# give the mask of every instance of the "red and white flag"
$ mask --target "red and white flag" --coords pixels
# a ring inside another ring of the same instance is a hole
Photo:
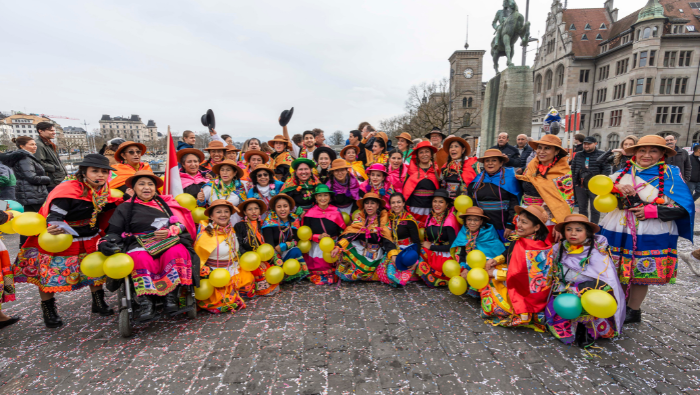
[[[183,188],[180,176],[175,146],[170,131],[168,131],[168,136],[166,162],[164,178],[164,183],[163,194],[175,196],[183,193]]]

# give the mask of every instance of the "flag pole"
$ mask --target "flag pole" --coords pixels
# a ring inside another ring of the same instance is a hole
[[[170,194],[170,183],[169,176],[168,161],[170,157],[170,145],[169,143],[171,138],[171,134],[170,125],[167,125],[167,131],[168,135],[166,140],[167,144],[166,153],[166,159],[164,165],[164,178],[165,184],[163,192],[167,195]]]

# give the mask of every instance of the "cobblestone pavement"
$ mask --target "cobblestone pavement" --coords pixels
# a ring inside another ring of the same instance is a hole
[[[18,285],[18,302],[5,305],[8,313],[23,315],[23,321],[0,332],[0,394],[111,394],[122,393],[147,394],[258,394],[378,393],[505,394],[579,393],[584,394],[700,394],[700,377],[699,278],[692,275],[685,264],[681,262],[678,285],[653,288],[644,306],[643,323],[626,326],[620,339],[600,341],[590,355],[576,347],[567,347],[550,336],[525,329],[516,330],[492,327],[478,317],[479,307],[475,300],[452,295],[445,289],[431,289],[415,284],[400,289],[374,283],[314,286],[307,282],[293,286],[285,285],[277,296],[250,301],[248,308],[235,314],[212,315],[202,312],[194,322],[183,318],[157,321],[137,329],[133,337],[125,339],[118,335],[116,316],[104,318],[89,314],[90,300],[87,289],[56,297],[65,325],[57,330],[46,329],[41,319],[37,291],[33,285]],[[16,237],[4,236],[9,247],[17,246]],[[691,245],[683,240],[680,249],[688,251]],[[116,306],[113,294],[107,301]]]

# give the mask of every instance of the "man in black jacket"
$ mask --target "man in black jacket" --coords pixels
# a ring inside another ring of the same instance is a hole
[[[693,145],[693,154],[689,156],[691,167],[691,174],[689,179],[687,183],[693,196],[693,200],[697,200],[698,197],[700,197],[700,144]]]
[[[503,132],[498,135],[497,140],[497,145],[490,148],[497,149],[507,156],[508,156],[508,160],[502,165],[505,167],[520,167],[520,155],[519,150],[508,143],[509,136],[508,133]]]
[[[516,169],[516,174],[522,174],[527,166],[527,160],[533,151],[529,144],[529,140],[528,136],[524,134],[517,135],[516,148],[519,152],[519,164]]]
[[[688,152],[684,148],[679,148],[676,144],[676,139],[674,135],[666,135],[665,138],[666,144],[669,148],[673,148],[677,153],[675,156],[666,158],[665,163],[679,167],[683,180],[687,182],[691,179],[691,173],[692,169],[690,159]]]
[[[591,212],[590,217],[591,222],[598,224],[600,217],[600,212],[595,209],[593,202],[596,196],[588,189],[587,182],[594,176],[600,174],[606,175],[611,173],[610,165],[597,160],[604,152],[597,149],[597,140],[591,136],[587,136],[583,142],[583,150],[576,154],[571,164],[572,178],[573,176],[575,197],[578,205],[580,214],[588,216],[589,203]]]
[[[36,140],[37,150],[34,156],[38,159],[51,180],[48,186],[49,192],[64,180],[67,174],[59,157],[56,146],[51,140],[55,138],[56,134],[55,126],[49,122],[39,122],[36,127],[38,133],[40,138]]]

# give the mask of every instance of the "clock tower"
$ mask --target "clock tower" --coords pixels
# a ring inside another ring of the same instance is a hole
[[[451,99],[450,112],[450,130],[444,131],[448,134],[453,134],[460,137],[467,135],[472,138],[480,136],[482,107],[485,88],[482,78],[482,70],[484,50],[458,50],[453,53],[449,59],[450,65],[450,95]],[[470,145],[474,148],[474,144],[468,139]]]

